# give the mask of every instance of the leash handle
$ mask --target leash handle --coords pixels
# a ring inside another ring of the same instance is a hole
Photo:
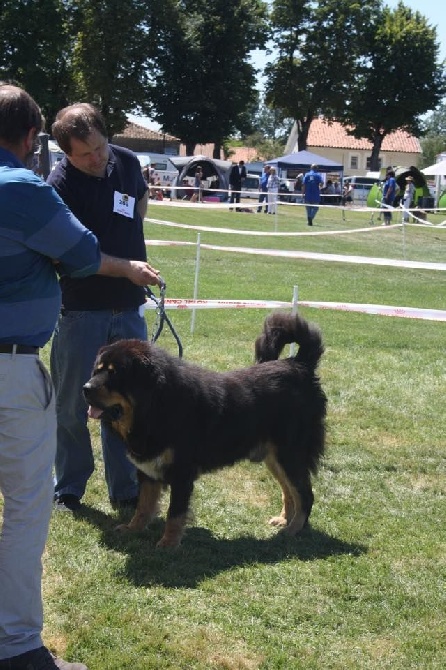
[[[182,358],[183,352],[183,347],[180,339],[166,313],[164,305],[166,290],[166,284],[163,278],[159,276],[160,297],[157,298],[149,286],[145,286],[144,289],[146,296],[156,304],[156,310],[159,320],[158,328],[152,337],[152,343],[156,342],[162,331],[165,322],[166,322],[178,346],[179,354],[179,358]]]

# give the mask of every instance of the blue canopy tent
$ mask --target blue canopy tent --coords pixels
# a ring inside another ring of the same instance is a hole
[[[265,164],[273,166],[281,170],[289,170],[308,171],[312,164],[317,164],[319,172],[324,173],[340,172],[342,174],[344,169],[343,165],[326,158],[305,150],[299,152],[290,154],[267,161]]]

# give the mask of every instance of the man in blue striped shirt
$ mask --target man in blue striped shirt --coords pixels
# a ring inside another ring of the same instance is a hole
[[[41,558],[46,543],[53,498],[52,468],[56,447],[56,417],[53,387],[49,374],[39,358],[39,349],[49,341],[60,309],[61,297],[57,273],[75,277],[84,277],[95,273],[128,279],[140,286],[158,284],[158,273],[145,262],[117,258],[101,253],[96,236],[80,223],[52,188],[26,167],[34,153],[43,122],[39,107],[22,88],[0,82],[0,490],[4,498],[3,521],[0,543],[0,670],[87,670],[84,664],[67,662],[51,654],[42,643],[43,611],[41,593]]]

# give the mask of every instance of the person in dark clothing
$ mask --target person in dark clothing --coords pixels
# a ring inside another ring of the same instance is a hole
[[[240,203],[240,193],[244,179],[246,178],[246,169],[243,159],[237,164],[239,165],[234,165],[231,169],[229,178],[229,182],[231,190],[230,203],[233,204],[234,202],[238,204]],[[236,211],[241,211],[241,208],[236,208]]]
[[[145,300],[144,287],[135,285],[125,279],[93,276],[81,279],[61,278],[62,308],[51,347],[51,374],[56,391],[58,427],[55,467],[56,473],[55,494],[56,510],[73,512],[80,507],[87,483],[94,470],[93,450],[87,423],[87,408],[82,393],[82,387],[89,378],[98,349],[118,339],[148,339],[143,307]],[[98,109],[86,103],[78,103],[60,110],[52,127],[53,135],[66,155],[49,176],[47,180],[82,223],[97,236],[103,250],[124,259],[147,260],[143,223],[147,207],[148,192],[136,155],[127,149],[109,144],[104,121]],[[128,460],[123,442],[104,425],[101,431],[105,473],[110,502],[114,508],[137,505],[138,487],[135,467]],[[154,271],[150,283],[155,284],[159,281]]]

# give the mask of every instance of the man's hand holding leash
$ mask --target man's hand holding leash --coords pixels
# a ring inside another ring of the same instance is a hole
[[[103,253],[101,255],[101,265],[98,274],[116,277],[125,277],[138,286],[157,285],[161,287],[159,275],[159,271],[154,268],[144,261],[132,260],[121,258],[113,257]]]

